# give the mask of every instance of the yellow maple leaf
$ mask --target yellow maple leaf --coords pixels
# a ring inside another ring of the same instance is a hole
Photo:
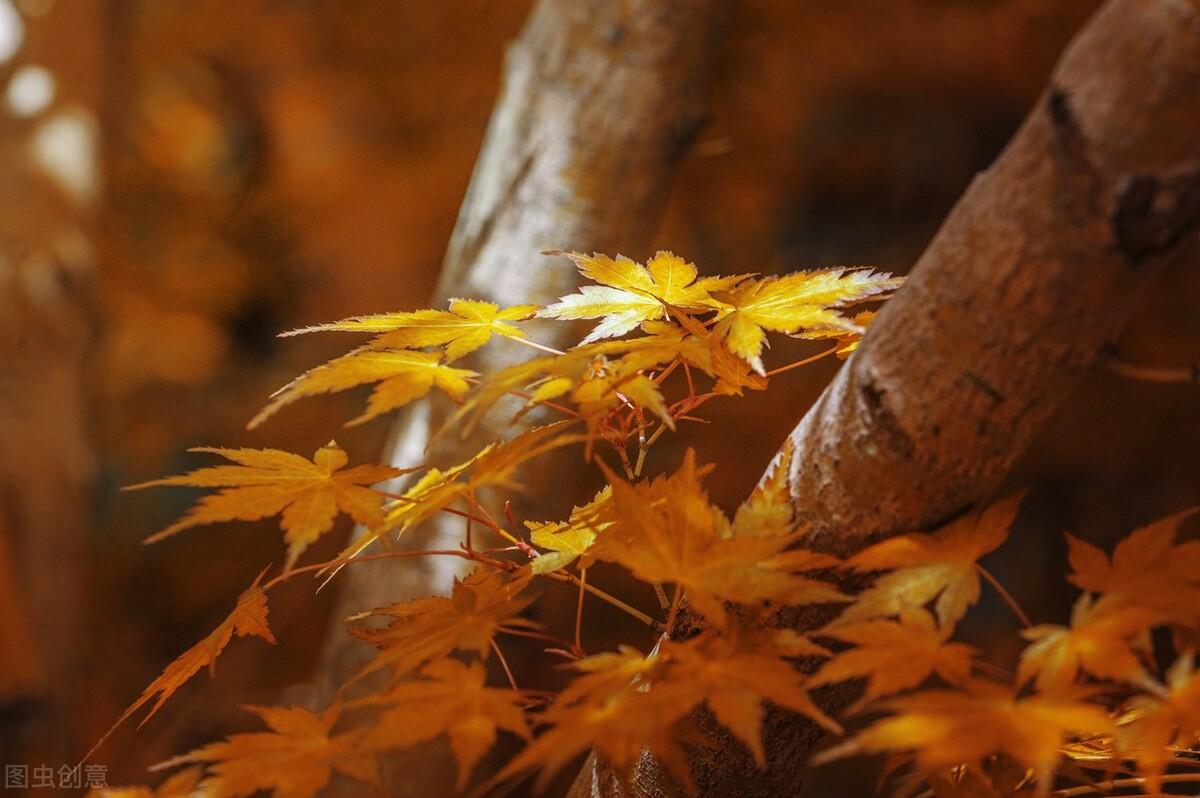
[[[367,346],[372,349],[417,349],[445,345],[445,361],[452,362],[485,345],[494,334],[510,338],[525,338],[525,332],[507,322],[528,320],[538,308],[530,304],[501,309],[491,302],[454,298],[449,300],[449,311],[430,309],[353,317],[336,322],[311,326],[283,333],[280,338],[322,331],[370,332],[379,334]]]
[[[474,767],[495,742],[498,730],[504,730],[529,740],[530,732],[522,710],[525,699],[514,690],[485,687],[486,670],[479,662],[465,664],[452,659],[442,659],[431,663],[421,670],[420,679],[405,681],[360,703],[367,706],[383,706],[382,710],[365,733],[363,743],[367,748],[383,750],[408,747],[444,735],[448,738],[458,766],[457,786],[460,790],[465,786]]]
[[[742,277],[710,277],[698,279],[696,266],[669,252],[660,251],[644,265],[622,256],[613,259],[597,253],[591,256],[576,252],[547,254],[564,255],[574,261],[582,275],[601,285],[586,286],[539,311],[537,316],[567,320],[602,319],[601,323],[583,340],[585,344],[604,338],[621,336],[645,322],[664,318],[672,307],[687,309],[712,309],[711,292],[727,289]]]
[[[1200,604],[1200,540],[1175,544],[1180,524],[1186,519],[1198,512],[1200,508],[1191,508],[1151,523],[1133,532],[1116,546],[1111,559],[1095,546],[1068,534],[1069,560],[1073,570],[1069,580],[1087,592],[1103,593],[1111,599],[1119,598],[1125,602],[1163,613],[1180,622],[1195,622],[1198,617],[1197,608]]]
[[[529,563],[534,574],[543,574],[560,570],[580,558],[585,558],[581,567],[586,567],[591,558],[586,555],[599,532],[603,531],[610,523],[599,520],[598,512],[611,498],[611,487],[605,486],[589,504],[573,508],[568,522],[525,522],[532,542],[537,547],[549,550]]]
[[[969,676],[974,649],[962,643],[948,642],[948,630],[938,627],[932,614],[921,608],[908,607],[901,610],[899,620],[870,620],[833,627],[820,633],[854,645],[855,647],[837,654],[814,673],[809,682],[810,687],[866,677],[868,681],[863,696],[848,712],[856,712],[877,698],[918,686],[934,673],[951,684],[964,683]]]
[[[469,389],[468,379],[478,376],[476,372],[449,366],[442,361],[442,353],[404,350],[376,350],[363,347],[309,370],[273,394],[274,399],[249,422],[248,429],[254,429],[281,408],[302,398],[346,390],[363,384],[378,383],[368,398],[367,408],[362,414],[348,422],[346,426],[357,425],[423,397],[436,387],[456,401],[460,401]]]
[[[735,514],[730,534],[735,537],[769,537],[792,534],[796,529],[793,506],[789,488],[789,481],[794,449],[792,440],[788,438],[747,500],[740,505]]]
[[[998,547],[1004,540],[1017,512],[1022,496],[1018,494],[994,504],[985,510],[966,512],[933,534],[916,533],[894,537],[863,550],[849,559],[846,564],[861,572],[893,570],[878,579],[871,588],[863,592],[843,613],[839,622],[899,615],[904,606],[920,607],[936,599],[935,607],[939,625],[950,628],[979,597],[980,587],[977,560]]]
[[[538,628],[537,623],[516,616],[533,601],[533,597],[519,595],[529,584],[531,573],[526,572],[514,578],[481,566],[460,581],[456,580],[451,596],[424,597],[351,616],[352,621],[374,618],[389,619],[388,625],[382,628],[352,629],[353,636],[379,647],[379,652],[351,681],[355,681],[386,667],[395,678],[410,673],[431,661],[441,659],[456,651],[473,652],[481,658],[488,658],[493,637],[504,630]]]
[[[1033,771],[1040,793],[1049,791],[1063,744],[1074,735],[1112,735],[1115,726],[1102,708],[1070,698],[1043,696],[1017,698],[1009,688],[973,679],[960,690],[927,690],[880,702],[877,706],[893,714],[813,758],[814,765],[853,755],[889,752],[913,752],[920,771],[930,775],[958,765],[978,762],[992,754],[1004,754]]]
[[[331,733],[341,713],[341,705],[336,703],[319,715],[301,707],[246,707],[264,721],[271,731],[236,734],[157,765],[153,769],[168,768],[186,764],[204,764],[207,772],[196,793],[211,798],[239,798],[268,790],[278,798],[310,798],[323,788],[335,772],[375,786],[379,785],[375,753],[363,748],[361,731],[335,735]]]
[[[290,570],[298,557],[308,546],[331,528],[340,509],[360,524],[375,526],[383,523],[382,495],[366,486],[393,478],[409,471],[380,465],[363,465],[343,470],[348,461],[346,453],[332,441],[315,453],[311,461],[292,453],[274,449],[232,449],[200,447],[188,451],[217,454],[237,464],[200,468],[187,474],[154,480],[130,486],[126,490],[157,486],[218,487],[222,489],[199,500],[183,518],[147,539],[147,543],[155,542],[194,526],[237,520],[249,521],[279,515],[288,551],[285,570]]]
[[[868,269],[836,268],[816,271],[797,272],[785,276],[746,280],[718,298],[724,306],[714,331],[723,338],[731,351],[746,361],[760,374],[765,373],[761,358],[766,331],[793,334],[803,331],[832,330],[860,334],[861,329],[837,310],[851,304],[880,298],[900,285],[902,280],[885,273],[876,273]]]
[[[1112,597],[1103,597],[1096,602],[1091,594],[1083,594],[1074,606],[1069,627],[1049,624],[1038,625],[1022,631],[1022,637],[1032,642],[1022,654],[1017,681],[1023,683],[1035,677],[1038,689],[1044,692],[1063,690],[1072,685],[1080,672],[1085,671],[1097,677],[1143,685],[1150,684],[1150,678],[1137,654],[1138,650],[1149,654],[1149,629],[1165,620],[1160,614],[1139,606],[1127,604]]]
[[[122,723],[153,699],[157,699],[137,727],[142,727],[184,683],[206,666],[214,672],[216,661],[233,637],[255,636],[265,640],[272,644],[276,642],[268,623],[267,595],[258,587],[265,572],[265,568],[248,589],[241,594],[233,611],[215,630],[171,662],[157,678],[147,686],[139,698],[123,712],[113,725],[82,759],[86,761]]]
[[[600,534],[592,549],[598,558],[623,564],[638,578],[649,583],[672,583],[685,592],[693,607],[713,621],[724,616],[723,601],[751,604],[767,601],[784,605],[832,602],[848,600],[831,584],[799,574],[838,565],[838,559],[801,550],[787,551],[795,536],[727,538],[728,522],[718,508],[711,505],[699,482],[704,469],[697,468],[694,450],[687,451],[682,467],[674,475],[636,484],[626,483],[602,465],[614,491],[601,517],[614,523]]]

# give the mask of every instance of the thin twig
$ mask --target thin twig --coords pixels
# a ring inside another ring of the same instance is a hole
[[[658,630],[662,630],[662,625],[651,617],[612,595],[589,584],[583,583],[573,575],[560,572],[548,572],[541,576],[581,586],[586,591],[635,618],[651,628]]]
[[[1102,357],[1101,364],[1111,372],[1130,379],[1158,383],[1200,385],[1200,362],[1184,367],[1154,367],[1129,363],[1118,358],[1115,354],[1110,353]]]
[[[1095,784],[1057,790],[1053,794],[1059,798],[1070,798],[1107,792],[1120,789],[1126,789],[1145,785],[1147,780],[1143,777],[1131,777],[1133,778],[1116,779],[1094,783]],[[1162,783],[1189,783],[1200,782],[1200,774],[1167,774],[1160,777]],[[1150,798],[1149,794],[1140,794],[1136,796],[1129,796],[1126,798]]]

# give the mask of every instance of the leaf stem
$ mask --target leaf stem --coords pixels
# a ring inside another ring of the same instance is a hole
[[[777,375],[815,362],[837,352],[839,347],[835,346],[818,354],[766,372],[765,376],[769,378]]]
[[[540,575],[549,578],[577,585],[588,592],[640,621],[651,628],[658,630],[662,630],[662,624],[646,614],[604,591],[583,582],[573,575],[560,572],[551,572]]]
[[[581,629],[582,625],[584,597],[587,577],[587,568],[580,568],[580,588],[578,592],[575,625],[575,633],[574,638],[576,650],[582,651],[581,638]]]
[[[1024,628],[1028,629],[1033,626],[1032,622],[1013,597],[991,573],[981,565],[976,562],[976,567],[981,576],[993,587],[1002,599],[1012,611]]]
[[[560,356],[567,354],[560,350],[544,345],[538,343],[530,339],[519,337],[509,337],[508,339],[517,343],[520,343],[529,347],[546,352],[553,355]]]
[[[496,654],[509,681],[511,686],[514,691],[520,691],[507,661],[494,638],[489,640],[491,647]]]

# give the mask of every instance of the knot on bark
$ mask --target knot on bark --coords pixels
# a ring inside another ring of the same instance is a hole
[[[1133,175],[1123,178],[1116,187],[1111,222],[1117,249],[1135,266],[1147,257],[1170,249],[1200,222],[1200,163],[1192,163],[1168,176]]]

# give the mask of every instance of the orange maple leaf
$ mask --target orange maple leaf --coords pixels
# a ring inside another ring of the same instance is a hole
[[[1172,756],[1172,749],[1195,746],[1200,738],[1200,674],[1195,669],[1194,655],[1190,652],[1178,658],[1165,675],[1167,689],[1163,695],[1142,695],[1135,698],[1128,709],[1133,722],[1122,727],[1117,737],[1119,749],[1123,754],[1136,760],[1140,774],[1147,780],[1147,793],[1157,795],[1161,790],[1161,777]]]
[[[486,669],[479,663],[464,664],[451,658],[432,662],[421,670],[421,678],[402,682],[359,703],[365,706],[378,706],[384,708],[365,733],[363,743],[367,748],[383,750],[408,747],[446,734],[458,765],[458,789],[463,788],[476,764],[494,744],[499,730],[504,730],[529,740],[530,732],[521,707],[527,700],[515,690],[485,687]]]
[[[153,789],[143,786],[107,787],[91,789],[86,798],[190,798],[194,795],[203,770],[199,767],[191,767],[174,774],[162,782],[158,787]]]
[[[1151,685],[1151,679],[1136,651],[1149,655],[1150,643],[1148,635],[1150,628],[1165,620],[1162,614],[1106,596],[1097,601],[1089,594],[1083,594],[1073,608],[1070,626],[1041,624],[1022,631],[1022,637],[1032,642],[1022,654],[1017,681],[1023,683],[1035,677],[1038,689],[1044,692],[1067,689],[1082,670],[1099,677],[1143,685]]]
[[[1096,546],[1068,534],[1069,560],[1073,570],[1070,580],[1082,589],[1094,593],[1104,593],[1112,599],[1119,597],[1123,601],[1164,613],[1181,622],[1195,622],[1198,617],[1196,608],[1200,605],[1200,540],[1175,544],[1179,526],[1184,520],[1198,512],[1200,508],[1191,508],[1151,523],[1133,532],[1116,546],[1111,560]]]
[[[650,583],[672,583],[684,590],[694,608],[713,620],[724,616],[723,601],[750,604],[766,601],[788,605],[844,601],[848,599],[831,584],[798,574],[837,565],[838,559],[801,550],[787,551],[795,536],[726,537],[730,525],[719,509],[710,504],[699,482],[704,469],[697,468],[694,451],[687,451],[682,467],[673,475],[630,485],[603,466],[614,493],[604,508],[601,517],[614,523],[599,534],[592,549],[598,558],[625,565],[637,578]]]
[[[437,596],[420,598],[351,616],[352,621],[374,618],[391,619],[387,626],[375,629],[352,629],[353,635],[378,647],[379,651],[373,659],[351,682],[383,668],[389,668],[394,677],[403,676],[434,660],[442,659],[455,651],[473,652],[481,658],[488,658],[493,637],[504,630],[538,628],[536,623],[516,616],[534,600],[532,596],[520,595],[529,584],[532,574],[527,571],[513,578],[503,572],[480,566],[461,581],[456,580],[451,597]]]
[[[260,716],[271,731],[236,734],[155,766],[155,770],[186,764],[204,764],[207,772],[196,793],[213,798],[239,798],[268,790],[278,798],[310,798],[325,786],[334,772],[379,787],[375,753],[364,749],[361,730],[338,735],[330,734],[341,713],[341,705],[336,703],[318,715],[302,707],[246,707]]]
[[[965,513],[933,534],[915,533],[891,538],[868,548],[850,558],[846,564],[861,572],[891,570],[860,595],[843,613],[838,623],[899,615],[903,607],[920,607],[936,599],[935,608],[940,626],[951,627],[979,597],[980,589],[977,560],[998,547],[1004,540],[1017,512],[1022,496],[1018,494],[994,504],[990,508]]]
[[[121,724],[152,699],[157,698],[150,710],[138,725],[140,729],[186,681],[206,666],[213,672],[216,660],[233,637],[253,636],[261,638],[274,645],[276,641],[269,627],[267,597],[259,585],[265,573],[265,568],[249,588],[241,594],[233,611],[213,632],[179,656],[146,688],[138,699],[124,711],[114,724],[84,757],[86,761]]]
[[[238,464],[201,468],[187,474],[149,481],[124,488],[133,490],[156,486],[221,487],[219,492],[204,497],[179,521],[146,539],[147,543],[155,542],[194,526],[237,520],[256,520],[282,513],[281,526],[289,549],[284,570],[290,570],[299,556],[308,546],[331,528],[339,510],[348,514],[357,522],[370,527],[384,522],[383,495],[364,486],[387,480],[412,471],[380,465],[363,465],[342,471],[348,460],[345,452],[332,441],[316,452],[312,461],[291,453],[274,449],[231,449],[200,447],[189,451],[215,453]]]
[[[926,690],[881,702],[876,706],[893,714],[813,758],[814,765],[853,755],[887,752],[913,752],[919,769],[927,775],[967,763],[975,763],[992,754],[1005,754],[1032,771],[1042,795],[1049,790],[1063,743],[1075,735],[1110,735],[1116,729],[1103,708],[1067,697],[1032,696],[1018,699],[1009,688],[973,679],[960,690]]]
[[[853,644],[855,648],[839,653],[820,667],[810,679],[809,686],[815,686],[866,677],[868,681],[863,697],[847,711],[856,712],[877,698],[915,687],[935,673],[951,684],[963,683],[969,677],[974,649],[965,644],[948,642],[949,630],[938,627],[932,614],[922,608],[905,607],[901,611],[899,620],[869,620],[832,627],[819,633]]]

